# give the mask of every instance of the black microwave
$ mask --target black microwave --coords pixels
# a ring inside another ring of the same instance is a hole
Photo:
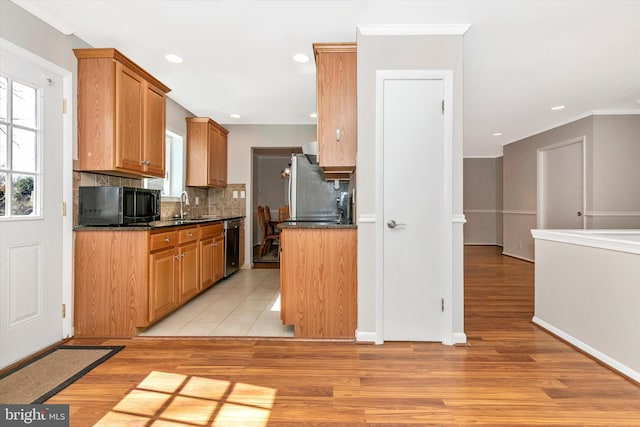
[[[107,225],[114,226],[152,222],[160,219],[160,190],[128,187],[104,186],[79,187],[79,203],[78,224],[83,225]]]

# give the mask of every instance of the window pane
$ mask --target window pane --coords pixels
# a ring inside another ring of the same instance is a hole
[[[16,171],[31,172],[36,172],[36,132],[22,129],[13,128],[12,165],[12,169]]]
[[[5,216],[6,214],[6,200],[5,196],[6,188],[6,179],[7,177],[5,173],[0,173],[0,216]]]
[[[36,91],[34,88],[17,82],[13,82],[13,98],[12,111],[13,123],[19,125],[36,128],[37,107],[36,98]]]
[[[0,169],[7,169],[8,165],[7,164],[7,125],[0,125]]]
[[[0,77],[0,120],[7,121],[7,108],[8,103],[7,88],[8,82],[6,77]]]
[[[33,215],[33,205],[34,183],[35,181],[34,176],[26,175],[20,175],[14,174],[12,180],[11,209],[13,215]]]

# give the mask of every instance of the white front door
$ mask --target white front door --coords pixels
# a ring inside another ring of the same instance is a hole
[[[584,144],[583,137],[541,149],[538,153],[538,175],[539,221],[538,228],[551,229],[582,229],[584,225],[583,205],[584,201]]]
[[[63,233],[61,208],[62,196],[62,125],[62,77],[2,50],[0,54],[0,368],[8,365],[62,339],[62,297]]]
[[[377,119],[382,120],[383,156],[383,223],[379,226],[384,228],[383,235],[383,340],[443,341],[443,292],[445,288],[447,257],[452,255],[446,253],[446,205],[444,123],[443,105],[444,95],[444,83],[442,79],[408,78],[390,78],[383,81],[383,115]]]

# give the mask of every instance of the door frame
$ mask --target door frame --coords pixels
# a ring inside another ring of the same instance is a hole
[[[41,57],[36,54],[10,42],[4,38],[0,38],[0,48],[13,55],[21,58],[62,77],[62,84],[63,108],[64,108],[62,128],[62,190],[61,201],[62,227],[62,240],[61,244],[62,254],[62,302],[66,308],[66,315],[62,319],[62,338],[73,336],[73,318],[74,314],[73,297],[73,181],[73,124],[74,112],[72,76],[72,71],[68,70]]]
[[[537,222],[536,227],[543,230],[545,222],[545,207],[544,200],[545,196],[544,187],[545,182],[544,165],[545,153],[566,146],[578,143],[582,143],[582,204],[581,208],[582,212],[582,228],[586,230],[586,208],[587,194],[586,190],[587,184],[587,175],[586,171],[587,163],[586,159],[587,147],[587,139],[585,134],[583,136],[574,138],[540,148],[537,151],[537,212],[536,210]]]
[[[443,236],[442,248],[444,255],[444,274],[441,292],[444,304],[442,327],[442,344],[454,345],[453,319],[453,224],[460,221],[453,216],[453,111],[453,70],[376,70],[376,134],[375,139],[376,149],[376,217],[380,219],[376,224],[376,251],[375,260],[376,264],[375,283],[376,305],[376,335],[374,340],[377,345],[384,342],[383,330],[384,320],[384,229],[385,225],[384,216],[384,163],[383,159],[384,147],[383,133],[384,125],[383,121],[384,113],[384,80],[442,80],[444,95],[444,136],[443,140],[444,148],[444,172],[443,181],[444,191],[443,222]]]

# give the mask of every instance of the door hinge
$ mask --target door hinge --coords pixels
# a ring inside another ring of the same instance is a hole
[[[62,318],[66,318],[66,304],[62,304]]]
[[[445,102],[443,99],[441,103],[441,109],[443,115],[445,111]]]
[[[67,212],[66,202],[62,202],[61,208],[61,212],[63,217],[66,216]]]
[[[67,101],[64,97],[62,100],[62,113],[65,114],[67,113]]]
[[[444,298],[442,298],[441,301],[441,311],[444,312]]]

